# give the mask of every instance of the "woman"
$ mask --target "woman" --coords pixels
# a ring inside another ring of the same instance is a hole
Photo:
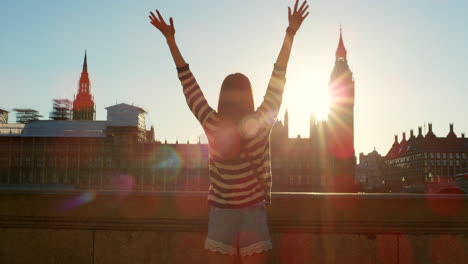
[[[208,138],[209,152],[209,170],[210,182],[208,200],[210,211],[207,237],[205,241],[205,248],[209,250],[209,257],[212,263],[227,263],[233,260],[235,255],[240,255],[243,263],[266,263],[266,251],[272,248],[266,219],[265,204],[270,204],[271,179],[269,135],[279,111],[284,90],[286,70],[295,33],[309,13],[307,11],[308,7],[305,0],[299,8],[297,0],[293,11],[288,6],[288,18],[289,22],[281,49],[278,57],[263,101],[255,111],[251,85],[249,79],[241,73],[232,74],[226,77],[221,86],[217,112],[209,106],[197,82],[180,52],[176,43],[173,19],[169,19],[170,25],[166,23],[157,9],[157,16],[150,11],[150,21],[165,37],[176,66],[178,74],[188,106],[202,126]]]

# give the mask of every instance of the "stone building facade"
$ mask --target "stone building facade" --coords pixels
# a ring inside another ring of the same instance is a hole
[[[410,136],[407,140],[405,132],[400,143],[396,134],[395,141],[385,157],[385,181],[390,189],[395,189],[399,187],[411,185],[425,185],[430,182],[448,182],[453,181],[456,174],[468,172],[468,165],[467,161],[468,149],[468,140],[463,133],[459,136],[455,135],[453,123],[449,127],[449,132],[446,137],[437,137],[432,130],[432,125],[430,122],[428,126],[428,131],[426,135],[422,135],[422,127],[418,127],[418,135],[414,135],[413,130],[410,131]]]
[[[366,155],[363,153],[359,153],[359,162],[356,166],[356,181],[359,185],[361,190],[367,192],[371,192],[382,191],[385,189],[384,170],[385,165],[383,157],[375,150]]]

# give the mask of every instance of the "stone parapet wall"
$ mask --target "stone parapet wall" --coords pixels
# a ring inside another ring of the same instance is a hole
[[[0,263],[203,263],[207,263],[203,242],[206,236],[208,211],[205,193],[106,192],[74,192],[52,191],[47,192],[3,191],[0,195]],[[468,248],[468,195],[382,194],[283,193],[273,193],[272,204],[267,207],[269,225],[274,249],[269,255],[271,263],[466,263]]]

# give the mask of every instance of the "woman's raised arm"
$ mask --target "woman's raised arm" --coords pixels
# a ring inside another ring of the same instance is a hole
[[[212,117],[215,112],[209,105],[206,100],[195,78],[190,70],[189,66],[185,61],[177,45],[175,38],[175,32],[174,23],[172,17],[169,20],[170,24],[168,26],[157,9],[156,10],[157,16],[152,12],[150,12],[150,23],[158,29],[165,37],[177,69],[179,79],[183,87],[183,92],[187,103],[190,109],[202,126]]]
[[[304,1],[298,10],[299,0],[296,0],[293,12],[289,6],[288,9],[288,17],[289,25],[287,29],[281,49],[276,62],[276,65],[281,68],[286,68],[288,63],[293,41],[295,34],[300,27],[305,18],[308,16],[309,12],[305,13],[308,8],[307,1]]]
[[[172,17],[169,19],[170,25],[166,24],[166,23],[161,15],[158,10],[156,10],[157,16],[152,12],[150,12],[150,23],[158,29],[163,35],[166,39],[168,45],[172,56],[175,63],[178,68],[182,67],[186,65],[186,63],[177,45],[175,38],[175,29]]]
[[[270,81],[263,101],[257,110],[262,117],[262,119],[267,125],[267,127],[271,127],[276,119],[281,105],[283,92],[286,79],[285,76],[294,37],[295,34],[300,27],[305,18],[308,16],[309,12],[306,12],[308,8],[307,1],[304,1],[298,9],[299,0],[296,0],[293,12],[289,6],[288,9],[288,18],[289,24],[287,28],[281,49],[274,67]]]

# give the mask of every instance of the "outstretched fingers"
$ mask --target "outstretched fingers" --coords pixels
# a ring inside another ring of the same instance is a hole
[[[302,13],[304,7],[307,2],[308,1],[304,1],[300,7],[298,11],[300,13]]]
[[[298,12],[302,15],[300,16],[304,16],[305,12],[308,10],[309,6],[308,4],[301,12]]]
[[[162,23],[161,18],[161,16],[159,15],[160,18],[156,17],[156,16],[153,12],[149,12],[151,13],[150,20],[151,18],[151,22],[149,22],[157,28],[161,30],[161,25],[162,27],[164,20]]]
[[[294,8],[294,12],[297,12],[298,2],[300,0],[296,0]]]
[[[151,11],[150,12],[150,16],[149,16],[153,23],[154,21],[158,22],[160,21],[156,18],[156,17],[154,13]]]
[[[158,10],[156,10],[157,13],[160,21],[165,24],[167,25],[167,24],[164,20],[162,16]]]
[[[309,7],[309,4],[308,6],[307,1],[304,1],[300,6],[298,10],[298,8],[299,0],[296,0],[294,7],[293,13],[292,11],[291,13],[291,9],[292,8],[288,7],[288,15],[291,16],[296,14],[297,13],[301,15],[302,18]]]

